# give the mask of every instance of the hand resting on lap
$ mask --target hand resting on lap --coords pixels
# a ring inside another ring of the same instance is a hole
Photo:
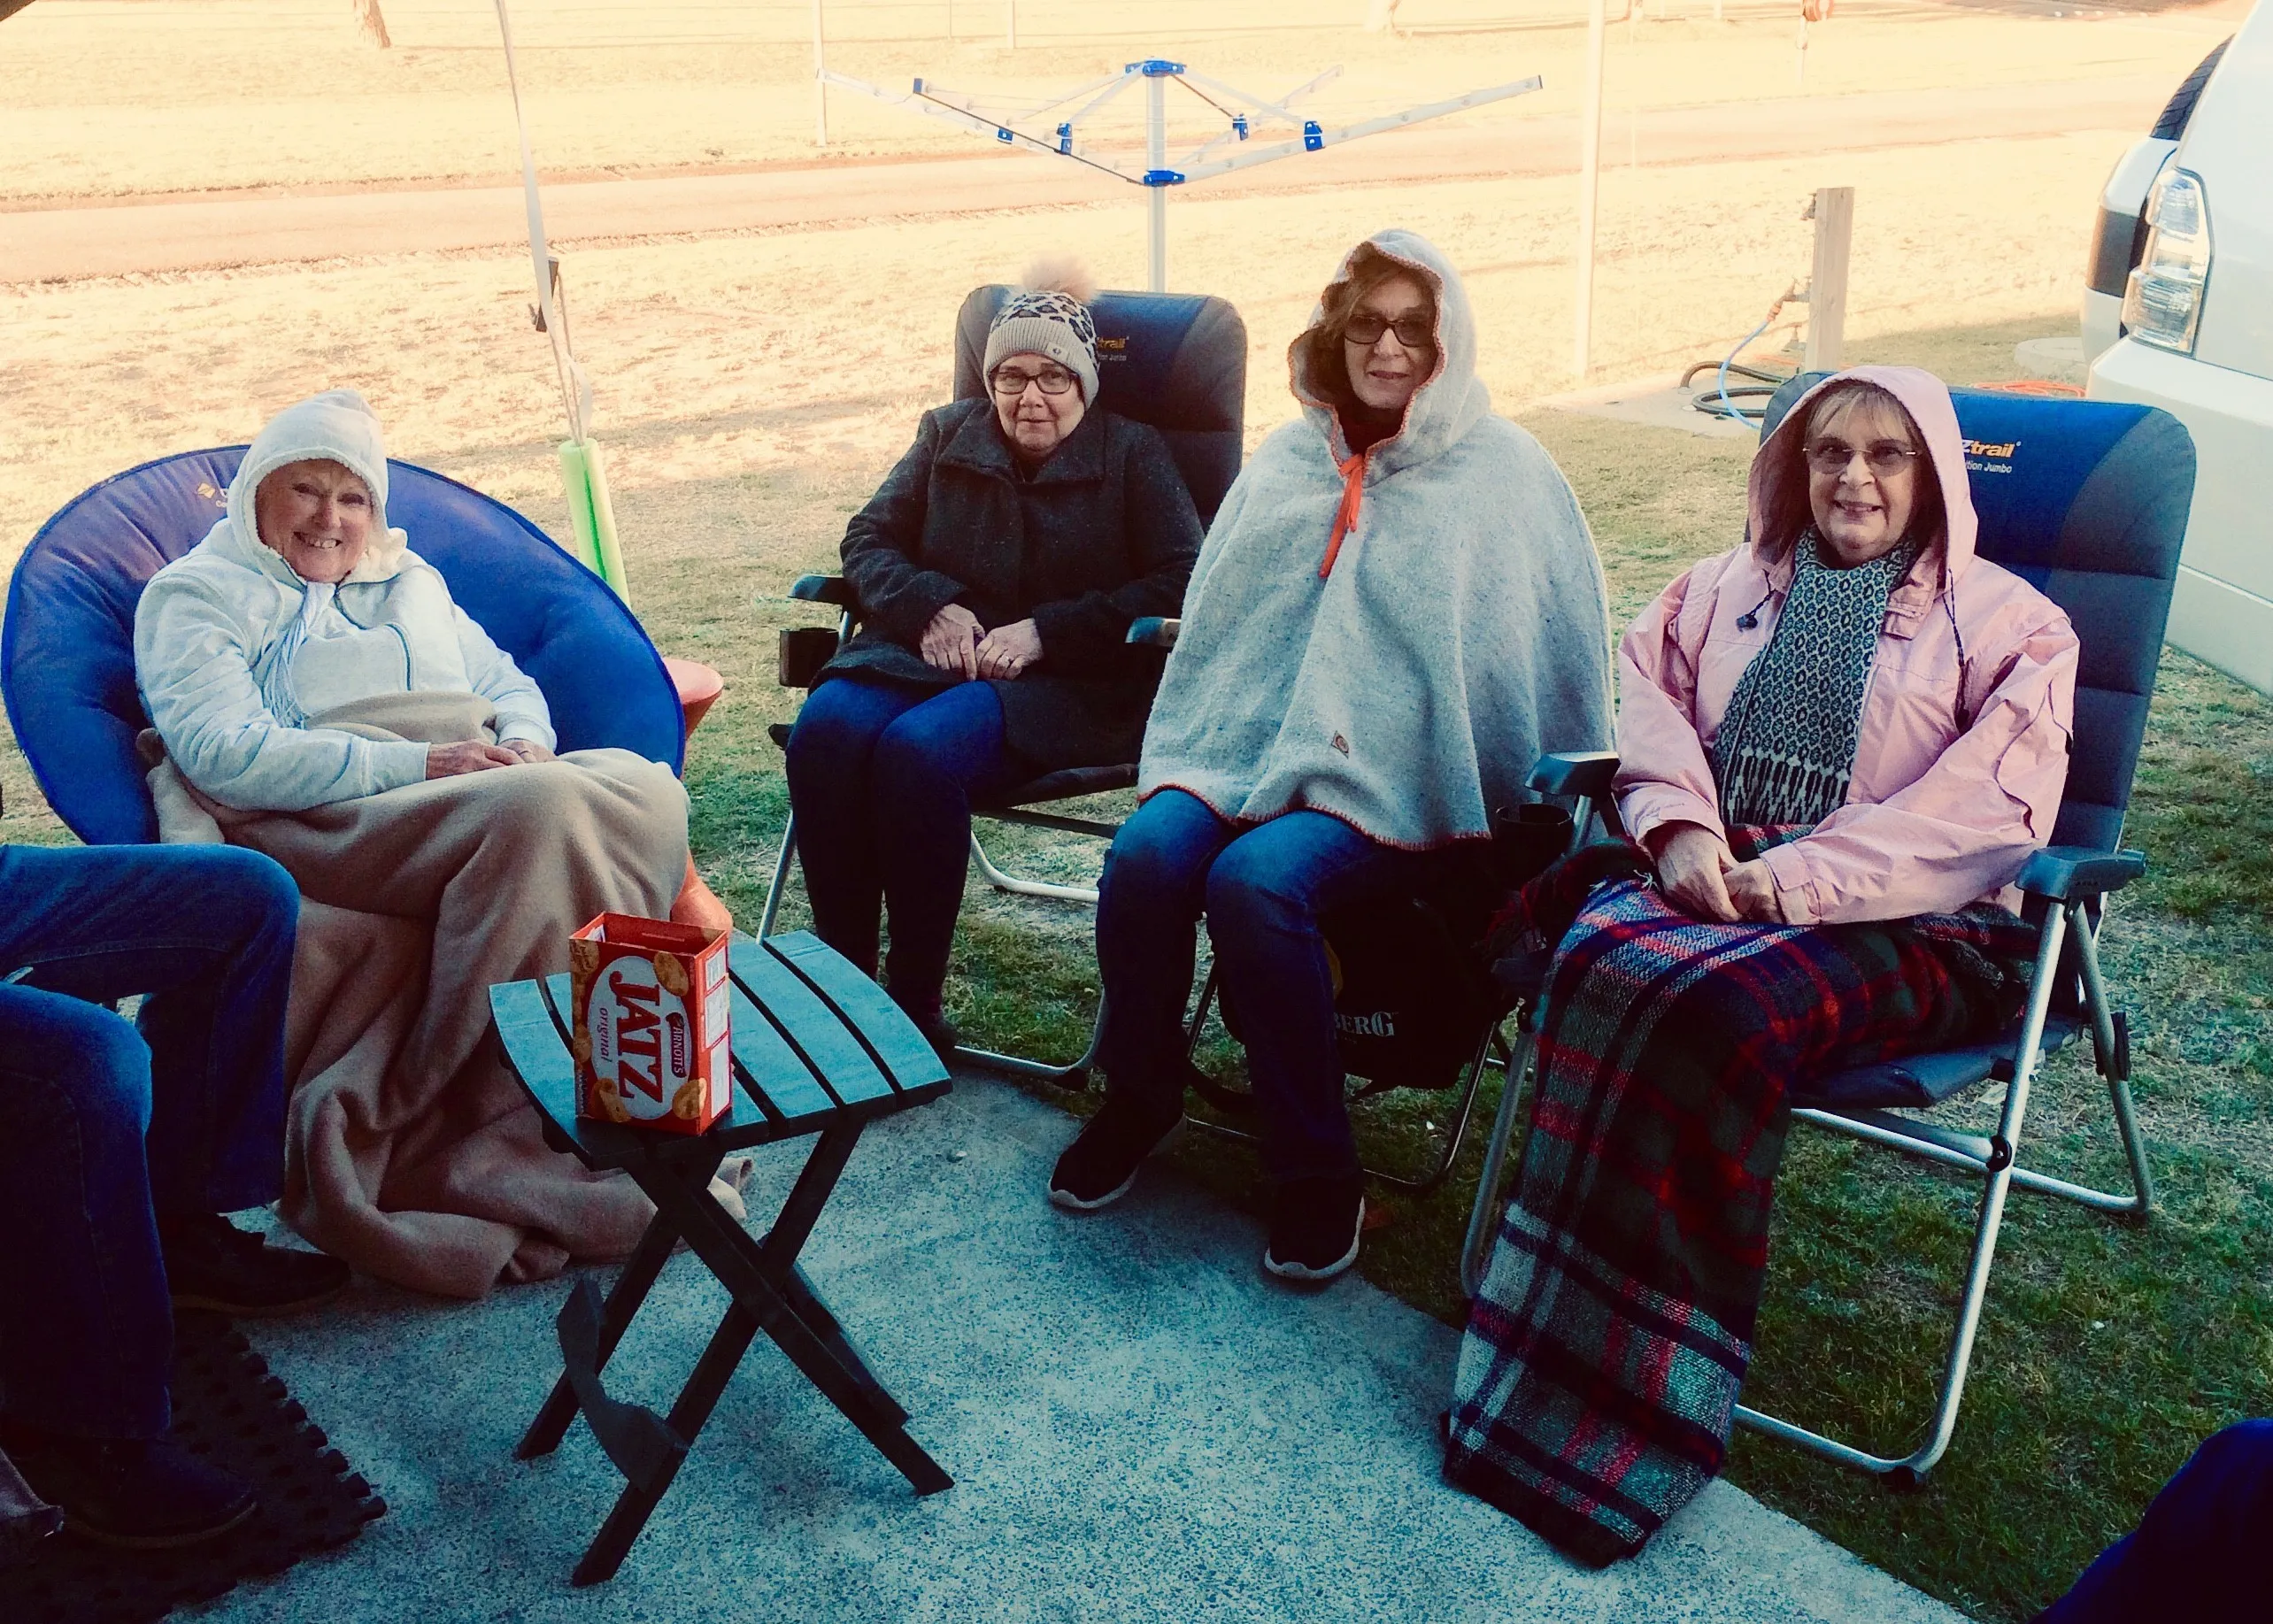
[[[1043,650],[1037,627],[1030,618],[988,632],[976,647],[976,674],[988,679],[1015,679],[1042,657]]]
[[[926,627],[920,641],[920,653],[926,663],[937,669],[969,679],[979,675],[977,649],[983,631],[975,615],[960,604],[949,604],[936,612]]]
[[[505,747],[474,742],[430,744],[428,752],[426,775],[429,780],[522,764],[524,758]]]

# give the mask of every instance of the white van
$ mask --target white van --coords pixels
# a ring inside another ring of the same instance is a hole
[[[2260,3],[2237,32],[2183,84],[2152,135],[2123,155],[2104,189],[2081,320],[2091,398],[2158,405],[2181,419],[2194,438],[2200,466],[2169,624],[2169,642],[2262,689],[2273,693],[2273,5]]]

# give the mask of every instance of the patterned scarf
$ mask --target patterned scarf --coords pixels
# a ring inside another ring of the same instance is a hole
[[[1726,825],[1814,825],[1845,804],[1855,758],[1863,704],[1891,594],[1918,556],[1918,544],[1907,540],[1876,560],[1844,569],[1824,563],[1816,532],[1811,526],[1795,544],[1795,577],[1770,641],[1739,678],[1712,750],[1722,817]]]

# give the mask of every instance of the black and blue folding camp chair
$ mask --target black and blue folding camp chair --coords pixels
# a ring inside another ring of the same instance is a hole
[[[1877,1456],[1742,1405],[1737,1421],[1903,1486],[1914,1484],[1944,1456],[1954,1428],[2008,1189],[2015,1185],[2141,1220],[2153,1206],[2153,1183],[2129,1089],[2130,1051],[2126,1014],[2110,1003],[2097,955],[2106,898],[2144,872],[2145,856],[2119,843],[2146,720],[2194,481],[2195,451],[2185,428],[2166,412],[2134,405],[1953,390],[1979,522],[1978,553],[2029,580],[2068,612],[2082,643],[2074,735],[2063,800],[2049,847],[2030,858],[2016,880],[2040,935],[2024,1014],[1994,1042],[1910,1058],[1819,1079],[1791,1098],[1794,1118],[1962,1172],[1984,1181],[1975,1237],[1936,1408],[1925,1440],[1905,1456]],[[2041,1060],[2088,1034],[2130,1174],[2129,1193],[2102,1191],[2017,1165],[2031,1084]],[[1463,1284],[1475,1294],[1499,1213],[1499,1189],[1517,1111],[1521,1064],[1513,1069],[1486,1155],[1462,1262]],[[1614,757],[1546,758],[1533,786],[1580,798],[1615,823],[1609,797]],[[1962,1131],[1910,1113],[1977,1091],[1997,1109],[1995,1126]],[[1768,404],[1763,438],[1804,391],[1828,374],[1794,378]],[[1528,1009],[1539,991],[1536,977],[1506,991]]]
[[[1106,291],[1090,307],[1098,332],[1098,407],[1154,427],[1164,435],[1204,525],[1209,524],[1239,469],[1242,458],[1247,339],[1244,324],[1232,304],[1214,296]],[[1056,772],[1018,785],[973,807],[975,817],[1111,841],[1118,823],[1037,810],[1052,804],[1134,788],[1136,766],[1131,763]],[[790,628],[782,634],[779,680],[784,687],[805,689],[857,627],[859,609],[849,583],[838,575],[807,575],[793,584],[791,598],[835,605],[840,612],[836,627]],[[955,335],[954,398],[974,398],[989,392],[982,366],[990,324],[1011,289],[992,284],[972,291],[960,308]],[[1079,1058],[1061,1065],[964,1046],[957,1053],[975,1064],[1081,1088],[1095,1061],[1104,1012],[1100,1004],[1089,1045]],[[1003,892],[1095,905],[1096,888],[1019,878],[999,870],[974,833],[971,853],[983,880]],[[795,852],[794,819],[785,830],[758,935],[771,935]],[[772,727],[774,741],[785,748],[792,723]]]
[[[135,737],[149,724],[135,688],[132,640],[135,609],[149,577],[200,541],[224,511],[227,489],[245,447],[186,452],[143,465],[91,487],[53,516],[29,543],[13,572],[0,652],[0,683],[12,727],[50,806],[78,837],[90,843],[150,843],[158,833]],[[388,519],[411,534],[415,550],[443,573],[454,599],[543,691],[562,750],[613,745],[680,769],[684,727],[677,690],[646,633],[614,593],[517,512],[451,479],[410,464],[390,460]]]

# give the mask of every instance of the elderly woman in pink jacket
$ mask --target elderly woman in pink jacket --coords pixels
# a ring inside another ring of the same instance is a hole
[[[1945,386],[1916,368],[1859,367],[1826,381],[1795,404],[1752,464],[1747,542],[1684,573],[1635,621],[1621,646],[1616,797],[1630,843],[1581,851],[1525,889],[1502,918],[1497,942],[1508,951],[1553,950],[1539,1024],[1538,1085],[1522,1172],[1462,1347],[1448,1430],[1447,1474],[1590,1566],[1631,1555],[1720,1468],[1750,1351],[1789,1093],[1836,1071],[1992,1037],[2017,1011],[2034,943],[2010,887],[2028,855],[2049,841],[2065,778],[2079,644],[2063,612],[2032,586],[1974,553],[1976,527],[1955,412]]]

